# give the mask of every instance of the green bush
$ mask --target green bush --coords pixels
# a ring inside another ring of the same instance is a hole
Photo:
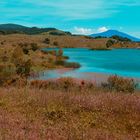
[[[67,68],[80,68],[81,67],[79,63],[71,62],[64,62],[64,66]]]
[[[112,40],[108,40],[106,44],[107,49],[108,48],[113,46],[112,45],[116,42]]]
[[[62,60],[57,60],[55,63],[55,65],[59,65],[63,66],[65,62]]]

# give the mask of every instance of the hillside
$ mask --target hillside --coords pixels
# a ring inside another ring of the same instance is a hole
[[[90,35],[90,36],[95,37],[100,37],[98,36],[103,37],[107,37],[108,38],[114,36],[119,36],[125,38],[127,38],[133,41],[139,42],[140,40],[140,39],[127,34],[116,30],[108,30],[108,31],[100,33]]]
[[[28,27],[20,25],[14,24],[1,24],[0,27],[0,34],[10,34],[17,33],[32,34],[39,34],[43,33],[50,32],[53,34],[60,35],[70,34],[70,33],[58,30],[55,28],[44,28],[32,27]]]
[[[95,38],[88,36],[77,35],[73,35],[69,32],[62,31],[55,28],[44,28],[32,27],[28,27],[20,25],[14,24],[1,24],[0,27],[0,46],[2,47],[13,46],[17,46],[22,43],[24,44],[35,43],[41,48],[52,47],[62,47],[70,48],[81,47],[85,47],[93,49],[100,49],[98,50],[106,49],[107,43],[109,44],[110,48],[120,48],[124,47],[131,48],[135,48],[140,47],[140,44],[135,42],[127,41],[121,41],[116,39],[110,38],[112,36],[116,34],[119,36],[123,36],[123,37],[127,35],[117,31],[111,30],[108,31],[100,34],[92,35],[90,35],[95,37],[99,36],[102,36],[102,38]],[[113,45],[111,41],[111,46],[109,40],[113,40]],[[48,40],[48,42],[45,41]],[[105,35],[105,39],[104,37]]]

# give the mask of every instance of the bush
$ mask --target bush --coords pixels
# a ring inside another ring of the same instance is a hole
[[[55,89],[59,90],[57,89],[65,90],[66,90],[66,91],[71,89],[76,85],[74,79],[67,77],[65,78],[61,78],[54,81],[53,80],[51,81],[52,80],[48,81],[38,80],[31,81],[31,84],[30,82],[31,87],[36,88],[42,89],[41,88],[45,89],[49,88],[51,89]]]
[[[75,82],[73,78],[68,77],[64,78],[66,77],[62,78],[61,78],[56,81],[62,89],[67,90],[65,91],[72,89],[76,83]]]
[[[64,65],[66,68],[80,68],[82,66],[78,63],[70,62],[65,62]]]
[[[52,44],[55,46],[59,46],[58,42],[56,41]]]
[[[47,38],[43,41],[45,44],[50,44],[50,40],[51,39]]]
[[[57,60],[55,63],[55,65],[59,65],[62,66],[66,63],[62,60]]]
[[[23,50],[24,54],[28,54],[29,53],[29,49],[27,48],[23,48]]]
[[[35,43],[31,43],[30,46],[31,44],[31,49],[34,51],[38,50],[39,48],[37,44]]]
[[[16,65],[16,73],[19,75],[27,77],[30,75],[31,69],[31,64],[32,66],[31,61],[32,60],[27,60],[27,61],[20,64]]]
[[[103,87],[107,87],[109,89],[114,91],[114,90],[118,92],[128,92],[133,93],[134,92],[137,85],[135,83],[133,79],[129,79],[120,77],[115,75],[116,76],[110,76],[107,81],[107,83],[103,83],[102,85]]]
[[[58,51],[58,56],[62,57],[63,55],[63,50],[60,48]]]
[[[112,40],[108,40],[106,44],[107,49],[108,48],[113,46],[112,45],[116,42]]]
[[[110,37],[119,41],[126,42],[131,42],[131,39],[128,39],[128,38],[115,35],[115,36]]]

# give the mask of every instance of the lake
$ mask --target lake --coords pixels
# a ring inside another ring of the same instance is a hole
[[[66,71],[61,73],[56,70],[45,71],[42,75],[40,75],[39,79],[47,79],[65,77],[72,77],[77,78],[88,79],[90,80],[96,76],[103,75],[112,75],[116,74],[120,76],[136,78],[140,79],[140,50],[138,49],[115,49],[108,51],[104,51],[92,50],[85,48],[65,48],[63,49],[65,57],[66,56],[69,56],[69,62],[76,62],[80,64],[82,66],[79,68],[74,70]],[[92,73],[95,76],[93,77],[92,78]],[[47,51],[48,49],[44,49],[42,49]],[[53,50],[51,49],[49,49],[49,50]]]

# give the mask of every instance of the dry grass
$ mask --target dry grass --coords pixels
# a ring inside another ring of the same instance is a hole
[[[10,88],[0,88],[0,140],[48,140],[46,139],[55,140],[93,140],[127,140],[140,139],[140,97],[139,93],[132,94],[114,93],[101,92],[100,90],[89,90],[73,91],[75,90],[65,92],[60,90],[55,90],[24,87],[25,88],[8,87]]]
[[[106,46],[106,42],[110,39],[105,38],[99,39],[93,39],[82,36],[72,36],[68,35],[62,36],[56,36],[45,34],[44,36],[43,34],[37,35],[31,35],[17,34],[14,34],[10,35],[0,35],[0,46],[3,47],[1,46],[11,47],[15,46],[19,43],[37,43],[39,47],[45,48],[48,47],[57,47],[54,44],[54,42],[57,42],[58,46],[61,47],[68,47],[72,48],[79,47],[98,48],[105,48]],[[124,44],[124,47],[128,47],[132,48],[135,47],[139,47],[140,45],[140,44],[136,43],[133,43],[129,42]],[[50,43],[49,45],[44,43],[44,41],[47,37],[48,38],[50,39]],[[116,47],[117,48],[123,46],[123,45],[119,43],[112,47]]]

